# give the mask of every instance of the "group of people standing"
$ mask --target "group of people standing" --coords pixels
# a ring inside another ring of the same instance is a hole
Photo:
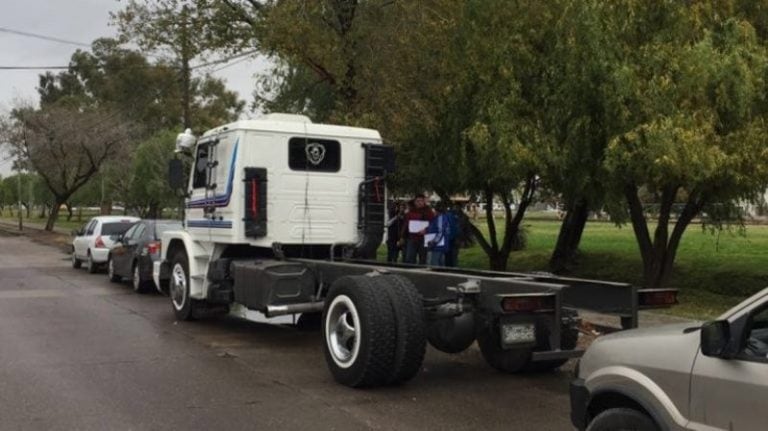
[[[387,262],[397,262],[402,255],[402,263],[417,264],[435,266],[456,267],[458,263],[462,219],[460,207],[449,207],[444,201],[439,201],[434,208],[430,207],[424,195],[416,195],[413,200],[407,202],[393,202],[390,207],[387,223]]]

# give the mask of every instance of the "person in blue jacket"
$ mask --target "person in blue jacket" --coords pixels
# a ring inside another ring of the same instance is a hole
[[[428,242],[427,246],[430,253],[430,266],[445,266],[445,257],[450,252],[453,236],[451,230],[451,224],[448,218],[446,203],[439,201],[435,208],[436,212],[435,217],[431,220],[426,234],[434,234],[434,237]]]

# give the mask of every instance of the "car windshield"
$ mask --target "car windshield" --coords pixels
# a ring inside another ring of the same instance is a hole
[[[105,223],[102,227],[101,234],[109,236],[110,235],[116,235],[123,234],[129,228],[133,225],[133,222],[113,222],[111,223]]]
[[[161,236],[163,232],[176,229],[181,229],[181,223],[177,222],[166,222],[162,223],[155,223],[155,234],[158,239]]]

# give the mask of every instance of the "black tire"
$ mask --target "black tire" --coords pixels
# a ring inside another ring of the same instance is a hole
[[[396,328],[395,355],[391,373],[387,384],[398,384],[411,380],[420,371],[426,351],[426,333],[423,303],[421,296],[411,281],[401,276],[393,275],[381,275],[372,278],[381,290],[387,292],[394,316]]]
[[[171,269],[170,292],[171,304],[175,315],[178,320],[187,321],[196,320],[198,304],[190,295],[190,280],[188,259],[185,250],[179,250],[174,256],[171,261]],[[181,268],[182,272],[177,272],[177,268]]]
[[[74,246],[73,248],[72,255],[71,254],[72,264],[72,268],[76,269],[80,269],[82,266],[82,261],[76,257],[74,250]]]
[[[603,411],[594,418],[587,427],[587,431],[659,431],[658,427],[650,417],[644,413],[630,408],[614,408]]]
[[[98,264],[95,263],[92,258],[90,251],[88,251],[87,260],[87,272],[91,274],[97,273],[98,271]]]
[[[118,283],[122,281],[122,277],[120,276],[115,272],[113,258],[112,260],[111,254],[108,258],[107,266],[107,270],[108,276],[110,281],[114,283]]]
[[[372,277],[362,276],[346,276],[334,281],[327,297],[322,317],[324,342],[323,347],[326,362],[335,380],[344,385],[357,388],[381,386],[389,382],[395,355],[395,318],[388,296],[374,285]]]
[[[432,322],[427,329],[427,335],[429,343],[436,349],[443,352],[453,354],[462,352],[471,346],[474,342],[476,338],[475,333],[475,319],[473,313],[466,313],[452,318],[442,319]]]
[[[134,292],[141,294],[148,293],[152,286],[152,281],[148,280],[143,280],[141,277],[138,262],[134,262],[132,269],[132,285]]]
[[[477,340],[482,356],[490,366],[499,371],[506,373],[517,373],[525,371],[530,363],[533,346],[506,350],[502,348],[498,324],[490,321],[477,324],[479,328],[477,335]]]

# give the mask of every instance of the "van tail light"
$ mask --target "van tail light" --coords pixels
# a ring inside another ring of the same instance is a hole
[[[554,294],[541,295],[536,294],[532,295],[505,295],[501,301],[501,307],[504,312],[513,313],[519,313],[523,312],[527,313],[536,312],[550,312],[555,310],[556,302],[556,298]]]
[[[678,304],[677,295],[678,291],[675,289],[638,289],[638,303],[641,308],[658,308],[669,307]]]
[[[101,236],[97,236],[95,240],[95,248],[107,248]]]
[[[154,242],[149,242],[146,247],[147,254],[156,255],[160,254],[161,250],[161,242],[159,241],[152,241]]]

